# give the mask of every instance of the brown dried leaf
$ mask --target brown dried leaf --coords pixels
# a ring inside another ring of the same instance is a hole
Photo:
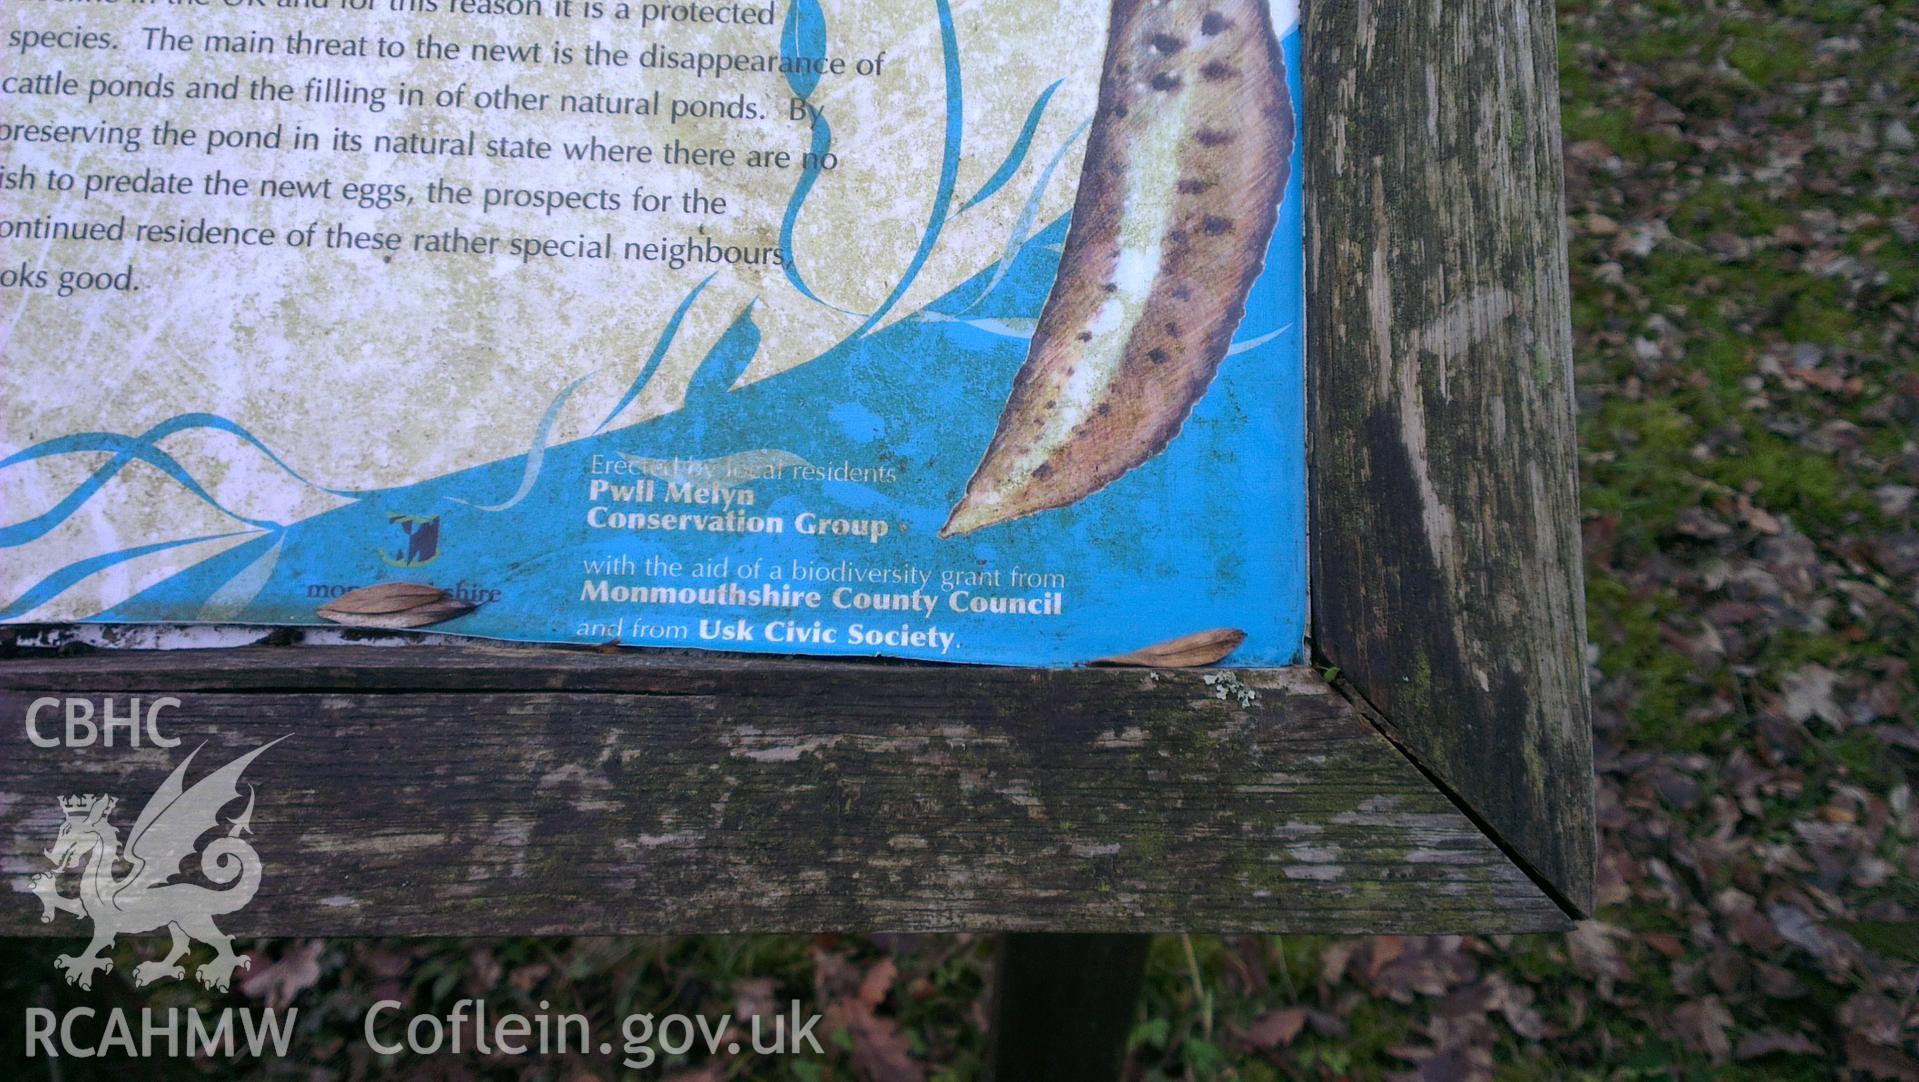
[[[1675,517],[1674,527],[1677,532],[1686,536],[1704,540],[1716,539],[1727,536],[1732,532],[1732,528],[1699,507],[1687,507],[1680,510]]]
[[[1595,982],[1601,999],[1611,1001],[1616,982],[1630,981],[1633,972],[1622,956],[1619,943],[1631,937],[1625,930],[1598,920],[1587,920],[1581,922],[1568,937],[1568,948],[1574,967],[1586,978]]]
[[[1781,682],[1786,712],[1795,722],[1806,722],[1815,716],[1837,729],[1845,729],[1850,721],[1847,713],[1837,701],[1835,694],[1839,679],[1838,674],[1818,663],[1808,663],[1786,675]]]
[[[541,962],[518,966],[507,979],[510,986],[522,992],[528,992],[537,987],[551,974],[552,968],[550,964]]]
[[[1335,941],[1321,951],[1321,982],[1328,986],[1336,984],[1343,978],[1353,957],[1364,944],[1354,940]]]
[[[1648,946],[1670,959],[1682,958],[1687,950],[1679,938],[1669,933],[1659,932],[1642,933],[1641,939]]]
[[[771,978],[749,978],[735,981],[732,986],[734,997],[734,1013],[742,1022],[756,1018],[772,1018],[778,1016],[779,1008],[775,1002],[776,982]]]
[[[1093,660],[1090,665],[1159,668],[1199,667],[1215,664],[1229,655],[1245,641],[1246,633],[1237,629],[1223,628],[1198,632],[1158,643],[1129,653]]]
[[[818,942],[809,949],[814,965],[814,983],[817,996],[822,1002],[854,997],[862,984],[865,974],[841,952],[830,950]]]
[[[1373,993],[1403,1004],[1411,1003],[1416,996],[1443,996],[1476,977],[1478,967],[1463,937],[1453,935],[1412,937],[1385,936],[1374,939],[1368,978]]]
[[[1736,1059],[1744,1061],[1778,1053],[1787,1053],[1797,1055],[1820,1055],[1820,1047],[1803,1035],[1769,1028],[1744,1035],[1739,1041],[1734,1054]]]
[[[872,967],[862,980],[856,994],[858,999],[867,1006],[876,1008],[885,1000],[897,976],[897,967],[891,958],[885,958]]]
[[[1397,960],[1405,951],[1405,941],[1402,937],[1391,935],[1375,937],[1370,943],[1366,971],[1369,979],[1376,979],[1383,968]]]
[[[1487,1049],[1475,1047],[1457,1047],[1442,1049],[1420,1046],[1391,1048],[1387,1050],[1391,1055],[1417,1063],[1417,1068],[1413,1073],[1389,1076],[1397,1082],[1404,1080],[1411,1082],[1478,1082],[1492,1077],[1491,1054]]]
[[[898,1032],[893,1020],[868,1016],[853,1028],[854,1045],[851,1057],[856,1072],[873,1082],[923,1082],[926,1077],[925,1068],[912,1058],[909,1042]]]
[[[1838,1021],[1850,1031],[1876,1044],[1895,1047],[1900,1043],[1905,1026],[1903,1007],[1888,997],[1869,992],[1861,992],[1853,995],[1839,1008]]]
[[[426,584],[402,582],[388,582],[356,589],[329,601],[324,608],[334,609],[342,613],[368,615],[401,612],[447,596],[444,591]]]
[[[1511,982],[1498,972],[1491,973],[1486,982],[1488,990],[1487,1006],[1504,1017],[1511,1029],[1521,1037],[1536,1041],[1545,1039],[1552,1034],[1540,1012],[1533,1006],[1534,992],[1531,988]]]
[[[1301,1006],[1269,1009],[1249,1024],[1245,1032],[1245,1039],[1251,1046],[1268,1050],[1289,1045],[1299,1035],[1307,1020],[1309,1011]]]
[[[1777,535],[1782,532],[1783,527],[1779,519],[1764,509],[1752,503],[1749,497],[1742,494],[1737,501],[1738,510],[1743,521],[1749,526],[1760,533],[1768,535]]]
[[[1844,1043],[1848,1067],[1854,1071],[1871,1078],[1893,1082],[1919,1082],[1919,1064],[1894,1049],[1874,1044],[1857,1034],[1847,1034]]]
[[[411,583],[384,583],[349,592],[319,608],[317,614],[327,620],[349,626],[394,629],[416,628],[444,622],[473,610],[473,603],[456,599],[436,587]]]
[[[870,1082],[925,1082],[925,1067],[912,1058],[909,1040],[900,1033],[894,1020],[877,1016],[866,1001],[856,995],[829,1003],[822,1016],[822,1030],[829,1034],[845,1032],[851,1042],[851,1059],[855,1075]],[[863,995],[872,989],[862,989]]]
[[[489,944],[481,943],[472,946],[468,953],[464,985],[469,994],[478,997],[483,996],[498,984],[504,971]]]
[[[246,996],[265,1001],[268,1008],[276,1010],[284,1008],[301,992],[314,986],[322,975],[317,961],[325,945],[323,941],[313,940],[291,947],[278,960],[269,960],[258,952],[249,954],[248,976],[242,981],[241,990]]]
[[[1674,1031],[1681,1044],[1688,1049],[1708,1055],[1714,1063],[1726,1063],[1733,1049],[1727,1031],[1734,1026],[1734,1020],[1722,1001],[1716,995],[1700,999],[1683,1003],[1674,1010],[1671,1017]]]

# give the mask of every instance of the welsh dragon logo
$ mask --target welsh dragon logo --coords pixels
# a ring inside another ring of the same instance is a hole
[[[226,833],[199,849],[201,874],[222,890],[174,880],[204,834],[220,828],[219,813],[239,797],[240,777],[249,763],[279,739],[231,761],[187,789],[184,776],[200,748],[196,748],[157,789],[135,821],[122,852],[119,831],[109,820],[119,801],[109,795],[72,797],[59,800],[63,821],[54,845],[45,854],[56,870],[33,877],[32,888],[43,904],[42,922],[51,922],[58,911],[93,920],[92,943],[78,956],[60,955],[54,963],[70,983],[89,989],[95,972],[110,972],[113,960],[103,956],[118,935],[168,929],[172,942],[166,958],[140,963],[134,973],[136,986],[186,976],[179,961],[195,939],[212,946],[217,957],[199,966],[197,980],[210,989],[227,991],[234,969],[247,967],[249,961],[233,954],[230,938],[213,925],[213,917],[237,911],[250,903],[260,883],[263,865],[255,849],[239,835],[251,832],[252,785],[244,809],[228,822]],[[58,892],[58,876],[83,864],[77,897]],[[131,869],[116,879],[116,863]]]

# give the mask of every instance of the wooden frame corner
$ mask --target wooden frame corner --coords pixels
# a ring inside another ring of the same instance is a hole
[[[1354,5],[1311,4],[1305,38],[1314,104],[1308,111],[1306,187],[1315,193],[1307,228],[1311,532],[1315,648],[1381,719],[1382,727],[1575,915],[1591,911],[1595,854],[1590,724],[1585,675],[1568,287],[1553,11],[1543,0],[1467,0],[1458,4],[1394,8],[1366,26]]]

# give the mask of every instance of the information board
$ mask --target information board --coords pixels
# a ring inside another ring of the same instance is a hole
[[[778,0],[772,3],[621,3],[610,0],[8,0],[0,96],[0,621],[313,624],[327,602],[372,583],[424,583],[476,607],[435,630],[510,639],[1046,665],[1075,664],[1207,628],[1244,630],[1234,664],[1297,661],[1306,621],[1298,45],[1294,4],[1261,0]]]

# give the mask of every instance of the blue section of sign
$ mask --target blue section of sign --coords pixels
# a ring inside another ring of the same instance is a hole
[[[102,622],[161,621],[218,609],[224,621],[312,624],[316,607],[345,590],[384,581],[427,582],[483,604],[435,630],[519,640],[589,642],[1039,665],[1074,664],[1200,630],[1234,626],[1248,636],[1229,664],[1270,665],[1300,661],[1307,612],[1300,157],[1296,147],[1275,238],[1232,353],[1178,436],[1157,456],[1082,502],[942,541],[935,536],[987,445],[1058,267],[1066,222],[1040,230],[1006,266],[989,268],[926,310],[791,371],[733,391],[761,339],[749,305],[703,363],[679,412],[550,448],[544,434],[570,388],[554,404],[527,454],[403,488],[364,494],[336,510],[281,528],[166,580],[95,618]],[[753,453],[782,476],[713,488],[754,499],[734,512],[784,524],[783,533],[634,530],[609,526],[613,515],[726,511],[643,500],[634,460],[654,460],[656,493],[701,462]],[[621,601],[618,589],[657,586],[695,591],[692,604]],[[696,594],[731,584],[742,592],[819,594],[818,606]],[[868,524],[853,536],[803,532],[810,517]],[[798,462],[822,470],[851,466],[858,481],[793,477]],[[1294,101],[1300,101],[1298,34],[1283,42]],[[1041,610],[1026,616],[993,611],[1011,606]]]

